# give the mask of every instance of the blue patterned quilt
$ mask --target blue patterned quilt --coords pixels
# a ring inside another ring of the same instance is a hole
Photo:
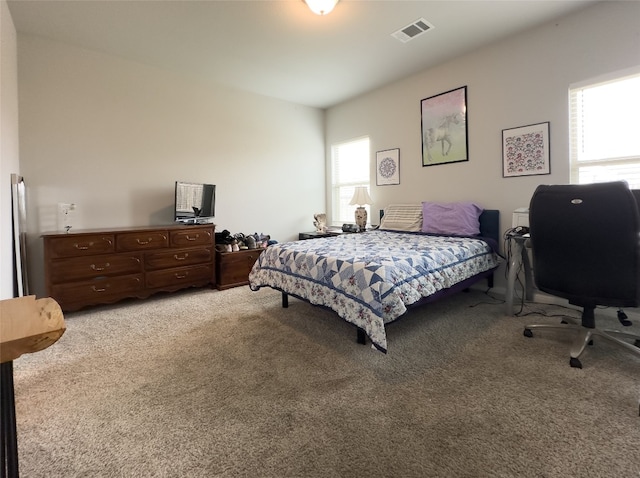
[[[376,230],[368,232],[277,244],[268,247],[256,262],[249,276],[250,287],[254,291],[267,286],[304,299],[313,304],[329,307],[345,320],[363,329],[377,348],[385,353],[387,348],[385,324],[392,322],[406,312],[407,306],[480,273],[496,268],[499,263],[499,256],[487,242],[477,238],[429,235]]]

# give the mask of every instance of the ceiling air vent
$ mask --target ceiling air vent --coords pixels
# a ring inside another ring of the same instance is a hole
[[[430,30],[435,27],[423,18],[418,19],[420,20],[413,22],[390,35],[404,43],[405,43]]]

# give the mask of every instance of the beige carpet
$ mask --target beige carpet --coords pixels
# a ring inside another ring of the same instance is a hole
[[[42,352],[20,358],[14,362],[21,477],[61,477],[640,477],[640,359],[601,342],[583,354],[583,370],[568,366],[568,339],[550,331],[529,339],[522,336],[522,325],[539,317],[517,318],[504,316],[504,306],[478,290],[418,309],[388,328],[389,354],[355,343],[355,329],[330,312],[291,298],[289,309],[281,309],[280,293],[266,289],[253,293],[246,287],[224,291],[198,290],[67,314],[67,332],[57,344]],[[543,306],[549,314],[561,309]]]

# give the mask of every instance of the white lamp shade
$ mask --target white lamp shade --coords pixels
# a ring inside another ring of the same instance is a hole
[[[367,187],[360,186],[355,188],[354,195],[349,204],[350,205],[359,205],[359,206],[372,204],[372,200],[368,193]]]
[[[312,12],[318,15],[325,15],[331,12],[337,3],[338,0],[304,0],[305,2]]]

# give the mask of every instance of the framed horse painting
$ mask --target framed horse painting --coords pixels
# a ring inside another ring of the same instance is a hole
[[[458,162],[468,161],[468,137],[467,112],[467,87],[465,86],[421,100],[422,166],[428,166]]]

